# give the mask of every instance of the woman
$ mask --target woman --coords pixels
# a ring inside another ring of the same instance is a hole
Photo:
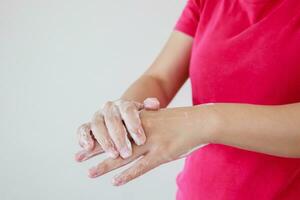
[[[112,156],[89,171],[90,177],[96,177],[120,167],[143,156],[136,164],[113,179],[114,185],[121,185],[164,163],[186,156],[184,169],[177,177],[177,199],[244,199],[300,199],[300,41],[300,5],[298,0],[189,0],[175,26],[174,31],[158,57],[146,72],[117,100],[106,103],[102,110],[96,112],[91,121],[85,124],[79,129],[80,145],[85,148],[76,155],[77,160],[81,161],[105,151]],[[189,76],[191,80],[193,107],[165,108]]]

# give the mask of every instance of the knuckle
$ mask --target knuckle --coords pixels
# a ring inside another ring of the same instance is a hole
[[[135,108],[133,103],[129,101],[127,101],[123,102],[121,105],[120,103],[120,108],[122,111],[122,112],[126,113],[131,111],[135,109],[133,108]]]
[[[108,150],[110,150],[114,148],[114,144],[112,143],[110,139],[102,139],[101,144],[101,145],[103,148],[103,149],[107,151]]]
[[[80,125],[77,129],[77,133],[80,134],[81,134],[81,133],[83,129],[84,124]]]
[[[111,101],[107,101],[104,105],[102,109],[105,111],[109,109],[114,103]]]
[[[93,116],[91,122],[94,124],[99,123],[97,122],[102,122],[103,120],[103,115],[101,111],[99,110],[100,111],[96,111]]]
[[[85,123],[86,124],[83,124],[77,128],[77,134],[80,135],[87,136],[88,132],[89,134],[90,128],[89,124]]]
[[[126,100],[120,99],[118,99],[114,101],[114,104],[118,106],[119,106]]]
[[[80,129],[82,132],[88,132],[90,128],[89,129],[89,124],[83,124]]]
[[[111,109],[109,109],[104,113],[104,117],[109,120],[113,120],[119,118],[120,114],[119,116],[119,111],[116,105],[113,105],[109,108]]]

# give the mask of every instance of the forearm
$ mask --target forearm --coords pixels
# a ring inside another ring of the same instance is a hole
[[[149,97],[157,97],[160,102],[161,107],[166,107],[171,100],[167,97],[165,92],[163,90],[160,82],[159,79],[149,75],[143,75],[133,83],[130,86],[124,93],[121,97],[122,99],[138,101],[139,102],[143,102],[143,100]]]
[[[154,61],[141,77],[132,84],[122,96],[121,98],[129,100],[133,100],[141,102],[148,97],[154,97],[158,98],[162,107],[166,107],[170,102],[180,88],[188,78],[188,71],[189,61],[193,39],[185,34],[174,31],[170,36],[164,47]]]
[[[248,150],[277,156],[288,157],[300,157],[300,103],[275,106],[252,105],[248,104],[218,103],[211,105],[194,106],[194,108],[190,118],[195,124],[190,131],[201,139],[203,135],[201,137],[201,124],[203,127],[203,123],[207,123],[208,128],[206,132],[203,133],[207,142],[212,143],[223,144]],[[204,119],[207,121],[202,123],[200,119]],[[205,117],[206,115],[210,117]]]
[[[279,156],[288,157],[300,157],[300,125],[299,121],[300,117],[300,103],[295,104],[291,104],[276,106],[265,106],[245,104],[216,104],[210,108],[214,110],[219,122],[218,130],[211,138],[211,142],[224,144],[258,152]]]
[[[296,158],[300,158],[300,103],[274,106],[253,105],[249,104],[220,103],[214,104],[204,104],[195,106],[165,109],[164,115],[163,113],[161,120],[164,120],[164,129],[184,135],[188,134],[188,146],[193,148],[208,143],[223,144],[247,150],[278,156]],[[155,121],[160,120],[155,118]]]

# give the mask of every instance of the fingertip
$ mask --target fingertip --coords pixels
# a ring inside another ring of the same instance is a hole
[[[118,152],[115,150],[109,150],[107,153],[110,158],[115,159],[119,156],[119,152]]]
[[[146,136],[144,135],[143,134],[140,138],[140,145],[144,145],[146,142]]]
[[[148,109],[153,109],[155,110],[160,108],[160,103],[157,98],[153,97],[149,97],[151,98],[146,98],[143,103],[145,108]]]
[[[125,147],[126,148],[122,148],[120,151],[120,153],[121,157],[125,159],[131,156],[132,155],[132,151],[129,149]]]
[[[97,167],[93,167],[89,169],[88,172],[88,177],[91,178],[95,178],[99,176],[100,175]]]
[[[85,145],[84,146],[83,148],[87,151],[89,151],[93,150],[94,146],[94,144],[89,142]]]
[[[111,182],[113,186],[120,186],[126,183],[123,181],[121,180],[123,179],[117,178],[113,178]]]
[[[82,162],[82,161],[84,158],[84,154],[81,152],[79,152],[75,154],[74,159],[78,162]]]
[[[141,145],[141,142],[138,137],[137,134],[133,133],[132,135],[131,133],[131,136],[134,141],[137,145]]]
[[[146,140],[146,138],[145,133],[142,127],[141,126],[138,130],[138,135],[136,135],[137,143],[137,145],[141,145],[145,144]]]
[[[145,144],[146,140],[146,139],[145,135],[131,134],[131,136],[133,139],[136,145],[140,146],[144,144]]]

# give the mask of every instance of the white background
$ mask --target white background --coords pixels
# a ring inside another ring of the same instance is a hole
[[[76,200],[94,199],[135,200],[160,200],[174,199],[176,190],[175,177],[182,167],[183,160],[161,166],[150,172],[144,176],[121,187],[113,187],[110,182],[114,172],[97,179],[88,179],[87,174],[88,168],[99,162],[104,157],[98,157],[88,162],[79,164],[74,161],[74,154],[78,149],[75,131],[80,124],[90,119],[91,115],[107,101],[117,99],[124,91],[151,63],[159,52],[169,35],[185,3],[185,0],[178,1],[174,0],[163,1],[159,0],[120,0],[116,1],[92,0],[86,1],[66,0],[0,0],[0,154],[0,200],[28,199],[35,200],[61,199]],[[190,83],[188,81],[173,101],[170,106],[180,106],[191,105]]]

